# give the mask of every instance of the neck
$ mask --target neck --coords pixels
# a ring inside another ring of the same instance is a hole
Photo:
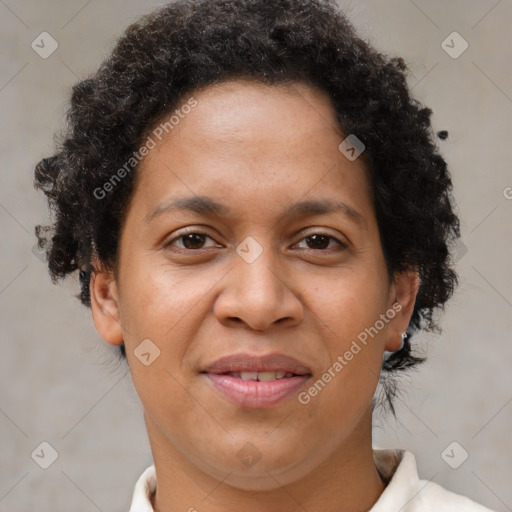
[[[241,508],[246,512],[295,512],[299,510],[322,510],[326,512],[364,512],[370,510],[382,493],[385,487],[374,463],[371,439],[371,410],[369,410],[350,438],[340,446],[333,449],[332,455],[302,478],[286,485],[279,485],[279,475],[272,475],[276,485],[273,489],[261,491],[240,489],[229,484],[229,473],[223,481],[202,471],[179,452],[159,428],[149,417],[145,417],[149,437],[158,481],[156,492],[152,497],[152,502],[155,512],[173,512],[178,511],[201,512],[238,512]]]

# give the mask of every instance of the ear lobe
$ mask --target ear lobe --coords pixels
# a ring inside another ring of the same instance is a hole
[[[401,344],[401,334],[406,331],[411,319],[420,285],[419,274],[415,271],[403,271],[395,274],[394,282],[393,286],[394,296],[391,297],[393,301],[393,308],[397,313],[388,325],[385,350],[390,351],[395,351],[399,349]]]
[[[110,344],[115,345],[120,345],[123,341],[123,333],[120,321],[120,316],[117,285],[112,271],[102,270],[92,272],[90,285],[91,307],[94,324],[98,332],[103,339]]]

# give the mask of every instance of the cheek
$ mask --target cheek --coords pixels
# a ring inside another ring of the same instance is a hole
[[[310,303],[314,304],[315,312],[327,330],[330,346],[341,350],[367,328],[374,325],[387,306],[387,283],[383,280],[382,275],[372,271],[370,266],[360,271],[344,270],[336,276],[327,276],[321,285],[317,284],[310,294]]]
[[[207,275],[201,274],[184,269],[174,269],[164,263],[155,263],[148,260],[132,266],[132,272],[125,272],[125,286],[126,292],[123,296],[123,314],[133,327],[132,330],[147,336],[150,332],[159,337],[167,335],[172,337],[175,326],[187,315],[193,312],[195,307],[208,293],[215,278],[208,279]],[[144,334],[143,329],[149,330]]]
[[[182,366],[192,348],[194,340],[199,337],[198,333],[212,306],[210,294],[222,275],[212,272],[198,272],[197,270],[172,268],[164,263],[141,262],[130,274],[126,272],[122,308],[122,321],[125,332],[125,349],[132,354],[132,359],[142,341],[148,339],[155,344],[159,352],[151,368],[167,371],[179,380],[183,370]],[[141,386],[149,387],[151,379],[138,361],[134,360],[133,369],[135,382],[141,370]],[[156,393],[164,392],[165,388],[157,379],[153,383]],[[170,385],[174,382],[167,383],[170,375],[166,373],[165,382]]]
[[[314,312],[318,318],[323,332],[323,342],[328,354],[330,363],[319,378],[323,381],[316,386],[317,391],[311,390],[312,394],[318,397],[317,406],[323,409],[328,401],[333,418],[338,415],[342,416],[348,412],[347,407],[353,410],[366,405],[373,394],[381,371],[383,347],[387,324],[379,319],[385,314],[387,305],[387,285],[382,276],[369,270],[363,273],[348,273],[337,280],[328,280],[323,288],[314,288],[319,297],[314,303],[316,308]],[[311,396],[311,405],[316,400]],[[320,295],[320,289],[327,291]]]

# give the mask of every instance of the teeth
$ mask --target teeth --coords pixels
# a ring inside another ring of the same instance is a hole
[[[258,380],[258,372],[240,372],[240,376],[242,380]]]
[[[258,380],[261,381],[271,381],[276,379],[276,372],[258,372]]]
[[[294,374],[291,373],[287,373],[283,371],[278,371],[276,372],[240,372],[240,378],[245,381],[250,380],[257,381],[255,380],[264,381],[271,381],[277,379],[281,379],[285,377],[290,377]]]

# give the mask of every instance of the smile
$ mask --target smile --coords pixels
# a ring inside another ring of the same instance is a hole
[[[279,354],[272,354],[265,356],[255,356],[240,354],[220,359],[205,369],[202,373],[220,394],[239,407],[255,409],[267,408],[275,406],[296,393],[311,376],[311,370],[302,363],[293,358]]]
[[[266,408],[274,406],[278,404],[298,391],[310,377],[309,375],[292,375],[288,377],[285,376],[280,378],[274,377],[277,372],[262,372],[258,374],[258,378],[263,375],[263,380],[249,379],[244,380],[241,376],[226,374],[206,374],[207,377],[217,391],[234,403],[239,406],[249,408]]]

